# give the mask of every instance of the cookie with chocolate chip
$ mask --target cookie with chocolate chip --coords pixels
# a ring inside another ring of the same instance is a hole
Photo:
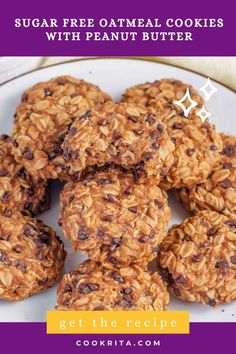
[[[221,134],[223,145],[223,150],[222,148],[220,159],[207,179],[204,183],[196,185],[191,188],[183,188],[176,191],[176,196],[183,204],[187,209],[195,213],[202,210],[206,209],[218,211],[226,215],[232,214],[236,215],[236,138],[232,136]]]
[[[5,215],[9,215],[16,210],[26,214],[35,215],[48,209],[49,208],[50,200],[49,191],[47,187],[47,183],[39,178],[31,176],[24,168],[21,164],[17,163],[13,155],[12,148],[12,139],[3,133],[0,137],[0,213],[5,213]]]
[[[135,310],[142,311],[165,310],[169,302],[169,296],[165,286],[160,276],[156,274],[151,274],[134,264],[129,267],[107,269],[99,264],[89,260],[81,264],[77,269],[70,273],[65,275],[60,283],[57,294],[58,310],[88,310],[92,311],[101,310],[119,310],[128,311]]]
[[[8,217],[0,215],[0,299],[11,301],[18,301],[46,290],[53,285],[58,279],[61,273],[64,264],[65,256],[64,246],[56,234],[55,231],[45,225],[40,221],[16,212]]]
[[[97,173],[84,180],[77,183],[69,182],[64,188],[60,197],[61,207],[60,224],[66,236],[72,243],[73,248],[82,252],[87,253],[90,259],[101,262],[105,267],[111,267],[114,265],[121,267],[126,266],[133,262],[144,265],[154,259],[157,251],[157,247],[166,235],[166,227],[170,217],[170,210],[168,205],[166,193],[157,186],[155,179],[150,179],[144,184],[134,182],[132,174],[123,172],[116,169],[109,169],[111,170]]]
[[[173,161],[172,152],[175,146],[167,134],[165,124],[158,120],[156,116],[152,113],[147,112],[142,106],[129,105],[125,103],[119,104],[112,102],[108,102],[96,109],[91,110],[89,114],[79,118],[72,124],[71,128],[62,145],[64,159],[67,167],[69,167],[71,174],[79,173],[89,166],[101,166],[107,163],[114,163],[128,169],[132,169],[136,178],[154,176],[158,183],[162,175],[166,174]]]
[[[68,180],[70,177],[64,163],[64,160],[61,155],[61,144],[70,126],[75,119],[87,114],[91,108],[104,102],[111,99],[110,96],[102,91],[96,86],[85,81],[68,76],[63,76],[44,82],[37,84],[23,93],[21,102],[16,109],[15,118],[15,129],[13,130],[14,144],[14,152],[17,159],[25,168],[32,175],[40,177],[45,180],[58,178]]]
[[[132,87],[126,89],[121,101],[124,102],[136,104],[140,104],[147,108],[151,108],[161,116],[161,119],[165,121],[169,114],[174,111],[178,113],[178,114],[182,114],[183,112],[182,108],[178,105],[175,104],[175,102],[183,98],[188,88],[191,97],[196,103],[194,110],[201,108],[204,103],[204,101],[200,94],[191,85],[184,83],[179,80],[173,79],[163,79],[161,80],[157,80],[153,82],[148,82],[143,84],[139,84]],[[191,103],[187,100],[184,103],[187,109]]]
[[[194,216],[187,219],[180,225],[174,225],[170,230],[160,247],[160,252],[158,262],[162,270],[163,275],[168,283],[169,287],[174,295],[183,300],[187,301],[198,302],[215,306],[225,303],[229,303],[236,300],[236,219],[224,215],[216,212],[207,210],[199,213]]]

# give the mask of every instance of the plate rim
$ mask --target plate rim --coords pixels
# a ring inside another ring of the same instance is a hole
[[[225,84],[215,79],[210,76],[207,76],[191,69],[187,69],[177,65],[168,63],[159,62],[153,59],[154,57],[147,58],[145,57],[125,57],[113,56],[115,57],[109,56],[101,56],[97,57],[85,57],[74,59],[59,63],[56,63],[45,66],[31,70],[24,73],[16,76],[8,80],[1,83],[0,84],[0,88],[1,88],[10,83],[20,78],[42,70],[57,66],[64,65],[77,62],[93,60],[93,61],[102,60],[110,60],[115,59],[124,60],[149,62],[163,66],[169,66],[187,72],[194,74],[205,79],[210,78],[211,81],[216,83],[221,86],[233,93],[236,94],[236,90],[233,89],[229,87]]]

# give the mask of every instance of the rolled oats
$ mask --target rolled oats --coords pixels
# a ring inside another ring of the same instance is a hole
[[[90,260],[84,262],[74,271],[65,275],[60,283],[57,294],[58,310],[123,310],[128,311],[136,310],[157,311],[166,309],[169,301],[169,296],[164,284],[160,276],[156,274],[150,274],[137,265],[132,265],[127,268],[116,268],[108,269]]]
[[[67,76],[53,79],[47,82],[40,83],[25,91],[22,96],[22,100],[16,109],[15,120],[16,127],[13,131],[14,143],[14,152],[17,159],[32,175],[40,177],[46,180],[50,178],[54,179],[59,178],[68,180],[70,177],[64,163],[64,160],[61,155],[61,144],[71,124],[77,117],[81,117],[88,112],[90,108],[103,103],[111,99],[109,95],[103,92],[96,86],[87,82]]]
[[[236,218],[227,217],[214,211],[203,211],[187,219],[181,225],[175,225],[170,229],[168,234],[160,246],[160,252],[158,261],[165,279],[174,295],[186,301],[194,301],[215,306],[224,303],[228,303],[236,299],[236,238],[234,237],[236,232]]]
[[[63,245],[56,234],[54,230],[46,226],[41,222],[37,220],[16,212],[7,217],[0,214],[0,299],[11,301],[17,301],[46,290],[54,284],[58,279],[61,273],[64,263],[65,257],[65,253]]]
[[[35,215],[48,209],[49,208],[50,200],[49,192],[47,187],[47,183],[41,180],[40,178],[31,176],[24,168],[21,164],[17,163],[12,152],[12,139],[4,134],[0,136],[0,213],[4,213],[8,214],[17,211],[27,214]]]
[[[110,267],[114,264],[119,267],[126,266],[133,262],[144,265],[154,259],[159,244],[165,236],[167,224],[170,218],[170,210],[168,206],[166,193],[157,187],[155,179],[150,179],[144,184],[136,184],[131,174],[127,173],[123,173],[114,169],[109,170],[97,173],[75,184],[71,182],[66,185],[63,190],[60,197],[61,205],[61,218],[60,223],[66,236],[72,243],[73,248],[82,252],[86,252],[90,259],[101,262],[105,267]]]

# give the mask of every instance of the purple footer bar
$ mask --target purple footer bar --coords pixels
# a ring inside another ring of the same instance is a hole
[[[232,352],[236,333],[236,323],[197,323],[191,324],[191,333],[188,335],[129,335],[89,335],[71,335],[67,334],[59,335],[46,335],[46,323],[0,323],[0,331],[1,353],[14,354],[12,353],[37,354],[47,353],[54,354],[68,354],[93,352],[96,353],[108,353],[115,352],[140,353],[147,350],[150,353],[158,352],[162,354],[179,353],[197,354],[204,353],[228,353]]]

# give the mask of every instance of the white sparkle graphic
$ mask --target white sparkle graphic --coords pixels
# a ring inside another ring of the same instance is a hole
[[[200,92],[201,90],[204,94],[206,101],[208,101],[213,94],[218,91],[216,87],[214,87],[210,79],[208,77],[206,84],[200,88]]]
[[[208,118],[211,114],[206,110],[206,109],[204,105],[203,105],[201,109],[202,110],[199,110],[197,114],[195,115],[198,115],[201,119],[203,123],[207,117]]]
[[[189,88],[187,88],[185,95],[178,101],[173,102],[175,103],[173,104],[178,105],[182,108],[185,117],[188,117],[189,114],[192,109],[197,106],[198,103],[192,99],[189,90]],[[184,104],[184,103],[187,100],[190,104],[187,108]]]

